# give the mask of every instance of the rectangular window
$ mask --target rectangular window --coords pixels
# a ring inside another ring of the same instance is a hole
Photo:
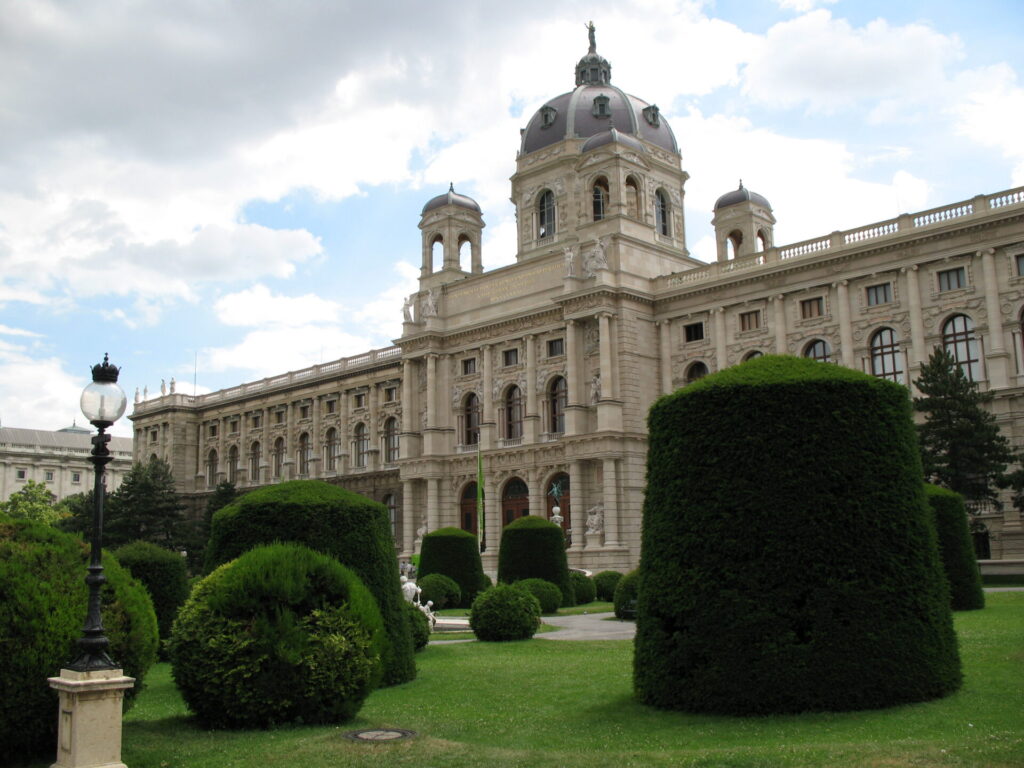
[[[325,410],[327,414],[335,414],[337,406],[337,401],[332,399],[325,402]]]
[[[467,358],[462,360],[462,374],[465,375],[476,374],[476,357],[472,358]]]
[[[866,292],[867,302],[868,306],[875,306],[890,303],[892,300],[892,293],[891,284],[887,282],[882,284],[867,287]]]
[[[209,424],[209,437],[217,437],[218,426],[217,424]]]
[[[1015,257],[1016,272],[1018,276],[1024,276],[1024,253],[1018,254]]]
[[[81,479],[81,474],[78,472],[73,472],[71,476],[72,483],[80,483]]]
[[[384,390],[384,402],[396,402],[397,389],[396,387],[386,387]]]
[[[158,441],[159,435],[159,430],[153,429],[150,434],[150,441],[154,443]]]
[[[46,482],[52,482],[54,479],[54,472],[52,471],[46,471],[45,474],[45,478]]]
[[[254,429],[259,428],[261,423],[261,419],[260,414],[253,414],[251,417],[251,424]]]
[[[942,292],[964,288],[966,285],[966,271],[964,267],[959,267],[952,269],[938,272],[938,279],[939,291]]]
[[[704,326],[703,322],[689,324],[684,326],[684,337],[686,342],[692,342],[699,341],[704,339]]]
[[[27,471],[24,469],[16,469],[16,480],[25,480],[27,476]]]
[[[749,331],[757,329],[761,327],[760,316],[760,310],[754,310],[752,311],[744,312],[739,314],[740,326],[740,331]]]
[[[552,339],[547,341],[547,357],[555,357],[564,355],[564,341],[561,337],[557,339]]]
[[[279,410],[275,412],[275,424],[279,425],[284,423],[285,414],[283,410]]]
[[[502,355],[503,363],[505,367],[513,366],[518,364],[518,349],[509,349],[503,351]]]
[[[306,405],[302,405],[300,408],[300,419],[308,419],[310,414],[310,406]]]
[[[821,317],[824,313],[824,302],[822,297],[812,298],[813,299],[802,300],[800,303],[801,319],[807,319]]]
[[[365,393],[357,393],[354,397],[354,407],[358,409],[365,407],[365,401],[366,397]]]

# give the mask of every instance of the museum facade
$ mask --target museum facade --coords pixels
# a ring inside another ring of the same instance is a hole
[[[422,261],[419,290],[406,302],[402,335],[389,347],[195,397],[173,392],[134,404],[134,459],[165,458],[184,494],[202,498],[224,479],[244,489],[294,478],[321,478],[376,499],[388,506],[398,557],[414,555],[425,532],[448,526],[462,527],[486,538],[485,569],[494,570],[501,527],[525,513],[550,517],[556,505],[568,535],[571,567],[631,570],[638,563],[647,442],[645,415],[655,399],[707,374],[766,352],[799,355],[864,371],[909,386],[934,347],[945,347],[981,389],[995,393],[991,408],[1013,446],[1024,446],[1024,188],[999,192],[783,246],[773,242],[774,213],[766,198],[740,186],[719,198],[713,211],[718,260],[709,264],[690,258],[685,241],[684,190],[687,177],[673,132],[656,107],[611,85],[611,68],[591,41],[590,50],[576,66],[576,87],[541,106],[523,131],[511,187],[517,213],[518,247],[515,264],[484,272],[481,243],[484,222],[477,203],[452,189],[426,203],[421,215]],[[992,559],[1024,559],[1024,532],[1018,511],[1006,504],[980,510]],[[484,517],[477,515],[478,460],[483,466]]]

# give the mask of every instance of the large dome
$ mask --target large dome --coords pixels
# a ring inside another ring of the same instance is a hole
[[[576,64],[576,90],[560,95],[548,101],[535,113],[522,133],[521,154],[527,154],[569,138],[587,139],[613,130],[618,134],[641,139],[676,154],[680,151],[668,122],[660,114],[658,108],[610,84],[610,64],[596,52],[592,24],[590,31],[590,51]]]

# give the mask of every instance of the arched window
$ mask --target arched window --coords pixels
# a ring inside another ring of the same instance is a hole
[[[208,455],[207,462],[207,483],[208,487],[213,487],[217,485],[218,462],[218,455],[216,450],[211,450]]]
[[[546,190],[540,194],[538,202],[538,238],[552,237],[555,233],[555,202],[554,195],[550,190]]]
[[[337,472],[337,461],[339,445],[338,444],[338,434],[336,428],[332,427],[327,430],[325,437],[325,445],[324,450],[326,465],[326,469],[333,472]]]
[[[392,463],[398,460],[400,456],[399,433],[397,418],[391,417],[385,421],[383,432],[385,463]]]
[[[529,494],[528,487],[524,481],[517,477],[513,477],[505,485],[502,495],[502,510],[503,524],[506,525],[519,518],[529,515]]]
[[[974,335],[973,323],[970,317],[961,314],[952,316],[943,326],[943,346],[946,352],[951,355],[969,380],[977,382],[980,378],[980,360],[977,340]]]
[[[567,383],[564,377],[558,376],[551,382],[548,389],[550,422],[548,430],[552,433],[565,433],[565,411],[567,403]]]
[[[436,234],[431,242],[431,270],[434,274],[443,268],[444,256],[444,244],[442,235]]]
[[[592,192],[593,202],[593,220],[596,221],[602,220],[606,215],[609,201],[609,187],[607,179],[603,177],[599,177],[594,183]]]
[[[871,371],[874,376],[888,379],[897,383],[903,383],[903,372],[902,357],[898,341],[893,330],[889,328],[882,328],[873,335],[870,340],[871,358]]]
[[[503,411],[505,426],[505,438],[510,439],[521,438],[523,434],[523,400],[521,391],[518,386],[513,385],[507,390],[503,404]]]
[[[464,488],[460,498],[460,520],[461,528],[476,535],[478,531],[477,496],[477,482],[470,482]]]
[[[360,422],[356,424],[353,433],[353,448],[354,466],[358,468],[363,468],[367,466],[367,460],[369,445],[367,429],[364,423]]]
[[[387,494],[383,497],[382,502],[386,507],[388,511],[388,517],[393,541],[398,542],[398,505],[394,494]]]
[[[697,361],[690,365],[686,372],[685,379],[686,383],[688,384],[698,380],[708,375],[709,371],[707,365],[701,361]]]
[[[298,471],[300,476],[309,476],[309,466],[311,453],[308,433],[304,432],[299,436],[297,454]]]
[[[827,341],[820,339],[816,339],[809,343],[805,348],[804,353],[804,357],[812,359],[819,362],[827,363],[832,362],[831,355],[831,348]]]
[[[639,192],[637,180],[632,176],[628,176],[626,180],[625,191],[626,210],[627,215],[635,219],[639,217]]]
[[[668,197],[664,190],[658,189],[655,194],[656,232],[661,235],[667,236],[671,235],[670,222],[671,209]]]
[[[481,408],[478,396],[474,393],[470,393],[466,398],[464,404],[464,425],[463,444],[468,445],[475,445],[479,442],[480,434],[480,422]]]
[[[256,483],[260,482],[260,468],[262,456],[261,451],[261,444],[257,441],[252,443],[250,453],[250,463],[249,478],[251,483]]]
[[[758,350],[754,350],[744,355],[743,362],[755,359],[762,356],[764,354]]]
[[[728,254],[728,258],[733,259],[737,258],[743,241],[743,234],[738,230],[733,230],[727,237],[726,242]]]
[[[763,229],[759,229],[757,235],[757,250],[760,252],[767,250],[771,245],[770,237],[767,231]]]
[[[460,233],[458,240],[459,263],[460,269],[467,272],[471,271],[472,259],[472,243],[469,236]]]
[[[272,466],[273,477],[278,480],[282,477],[285,452],[285,442],[283,438],[279,436],[276,440],[273,447]]]
[[[228,459],[228,481],[234,484],[237,482],[237,478],[239,466],[239,450],[236,445],[232,445],[229,450]]]

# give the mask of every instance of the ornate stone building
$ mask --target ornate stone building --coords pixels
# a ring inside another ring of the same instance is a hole
[[[325,478],[382,501],[390,508],[398,556],[410,556],[426,531],[453,524],[486,535],[485,567],[493,572],[501,526],[525,513],[549,516],[557,498],[570,537],[569,564],[596,570],[634,568],[638,560],[646,451],[645,414],[655,398],[715,370],[764,353],[789,353],[853,367],[909,385],[934,346],[945,346],[983,389],[995,391],[993,407],[1004,432],[1016,446],[1024,445],[1024,354],[1020,325],[1024,306],[1024,188],[1001,192],[784,246],[773,243],[774,212],[765,198],[740,186],[717,200],[713,219],[718,245],[717,261],[707,265],[688,256],[683,215],[686,174],[674,135],[657,108],[611,85],[611,66],[592,48],[576,67],[576,87],[541,106],[523,131],[511,190],[519,224],[516,263],[484,273],[481,247],[482,217],[478,204],[450,188],[423,208],[421,289],[407,301],[402,335],[395,346],[197,397],[172,394],[135,404],[135,458],[168,458],[183,492],[202,494],[225,478],[244,488],[296,477]],[[1024,558],[1020,515],[1009,506],[984,513],[993,558]],[[484,465],[485,520],[476,519],[477,452]]]

